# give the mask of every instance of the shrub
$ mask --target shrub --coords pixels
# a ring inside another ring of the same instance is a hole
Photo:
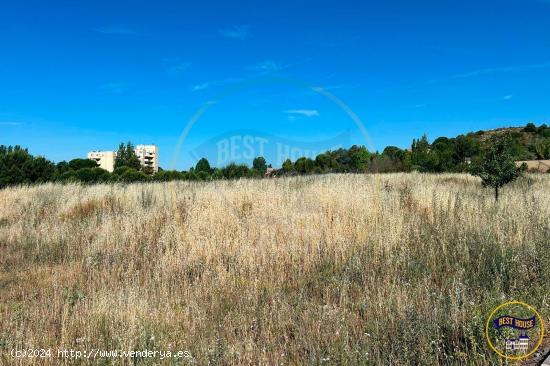
[[[511,150],[511,140],[508,136],[504,137],[500,137],[492,136],[489,148],[485,153],[483,162],[473,169],[473,174],[481,178],[483,186],[495,188],[495,200],[498,201],[499,197],[499,189],[503,186],[515,180],[520,174],[521,168],[516,167]]]

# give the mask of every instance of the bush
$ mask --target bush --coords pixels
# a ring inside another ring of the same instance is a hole
[[[35,157],[28,153],[28,151],[19,146],[11,147],[0,145],[0,188],[10,185],[38,183],[49,181],[54,176],[55,167],[53,163],[42,157]]]
[[[146,181],[150,180],[150,177],[144,173],[133,168],[125,166],[115,169],[113,176],[116,181],[129,183],[134,182]]]
[[[221,174],[224,178],[229,179],[237,179],[241,178],[246,177],[249,175],[249,170],[250,170],[247,165],[231,163],[225,167],[221,169]]]
[[[77,170],[87,168],[95,168],[99,166],[97,164],[95,160],[77,158],[77,159],[70,160],[66,167],[70,170]]]
[[[537,132],[537,134],[545,138],[550,137],[550,126],[549,128],[546,124],[542,124],[542,125],[538,127]]]
[[[100,183],[109,182],[111,179],[111,174],[107,171],[98,167],[93,168],[84,168],[76,170],[70,170],[64,173],[59,176],[58,180],[64,182],[71,182],[94,183]]]
[[[147,181],[151,178],[149,176],[142,172],[134,170],[129,170],[124,173],[124,174],[120,176],[121,181],[126,182],[142,182]]]
[[[299,173],[301,174],[305,174],[312,173],[315,166],[315,164],[313,160],[309,158],[304,157],[300,157],[302,158],[297,159],[294,165],[294,170]]]
[[[523,129],[524,132],[535,133],[537,132],[537,127],[532,123],[527,123],[527,124]]]
[[[156,173],[153,177],[154,182],[155,181],[168,181],[181,180],[185,179],[184,173],[173,170],[169,170],[171,171],[160,171]]]

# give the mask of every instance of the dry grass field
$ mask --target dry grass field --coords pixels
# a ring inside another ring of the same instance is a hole
[[[138,364],[371,364],[376,365],[505,364],[485,346],[484,323],[491,309],[509,298],[526,301],[538,309],[548,323],[550,315],[550,176],[528,176],[502,189],[501,201],[495,204],[492,191],[483,189],[477,179],[464,175],[390,174],[386,175],[332,175],[256,180],[80,186],[48,184],[32,187],[11,188],[0,190],[0,364],[11,364],[10,348],[128,349],[188,350],[194,358],[181,360],[140,359]],[[66,361],[57,359],[17,361],[53,364],[130,364],[135,361],[114,359]]]

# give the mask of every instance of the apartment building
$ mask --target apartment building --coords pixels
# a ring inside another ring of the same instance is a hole
[[[88,159],[96,161],[100,168],[104,169],[110,172],[114,171],[115,160],[116,156],[116,152],[112,151],[92,151],[87,154]]]
[[[134,151],[140,162],[142,167],[145,167],[149,169],[154,173],[158,172],[159,167],[158,160],[158,147],[155,145],[137,145]],[[104,169],[110,172],[114,171],[116,156],[116,151],[92,151],[87,154],[88,159],[96,161],[100,168]]]
[[[158,172],[158,147],[155,145],[137,145],[135,149],[135,153],[139,159],[142,166],[151,169],[154,173]]]

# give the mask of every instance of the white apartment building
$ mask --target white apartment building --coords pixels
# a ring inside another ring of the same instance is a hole
[[[113,172],[115,163],[116,153],[113,151],[92,151],[87,154],[88,159],[96,161],[100,168],[104,169],[110,172]]]
[[[142,166],[145,167],[151,168],[154,173],[158,172],[158,147],[155,145],[137,145],[135,149],[135,153],[139,159]]]
[[[158,147],[155,145],[137,145],[134,151],[140,162],[142,167],[147,167],[151,169],[153,173],[157,173],[159,168],[158,159]],[[88,159],[96,161],[100,168],[104,169],[110,172],[114,171],[116,156],[116,151],[92,151],[87,154]]]

